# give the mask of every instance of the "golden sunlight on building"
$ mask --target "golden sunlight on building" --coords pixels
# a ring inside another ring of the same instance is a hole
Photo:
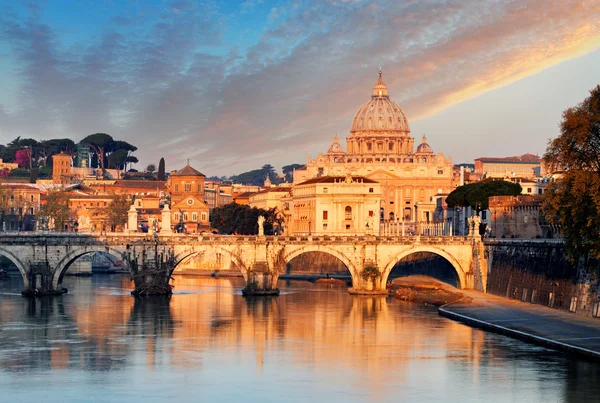
[[[376,210],[382,223],[419,222],[432,222],[436,208],[435,195],[449,193],[454,189],[452,160],[441,153],[435,154],[424,136],[420,145],[414,150],[414,139],[410,135],[410,128],[407,118],[398,104],[389,98],[388,92],[381,73],[374,87],[371,98],[360,107],[351,124],[350,135],[346,140],[347,150],[343,149],[336,137],[326,154],[319,154],[316,159],[309,159],[305,168],[294,170],[294,184],[297,185],[310,179],[327,176],[332,177],[362,177],[379,183],[381,187],[379,206]],[[360,215],[355,216],[357,221],[364,224],[369,218],[370,208],[362,208]],[[356,194],[356,201],[362,200],[362,190]]]

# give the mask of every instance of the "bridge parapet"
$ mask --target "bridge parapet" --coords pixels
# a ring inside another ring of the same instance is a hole
[[[472,236],[405,235],[376,236],[372,235],[358,236],[347,235],[325,236],[257,236],[197,235],[185,234],[111,233],[96,234],[38,232],[34,233],[0,233],[0,252],[13,260],[23,275],[26,289],[49,284],[47,277],[37,281],[33,274],[52,277],[50,293],[61,289],[62,277],[72,262],[86,253],[103,252],[112,254],[139,267],[157,261],[163,262],[160,267],[171,271],[182,261],[193,256],[202,256],[217,264],[235,264],[249,284],[275,290],[279,275],[285,272],[285,265],[299,255],[311,252],[322,252],[336,257],[348,268],[353,280],[353,288],[358,292],[384,292],[387,279],[395,264],[408,255],[421,252],[438,254],[450,262],[456,270],[462,288],[485,287],[486,273],[474,275],[483,265],[477,259],[484,254],[477,245],[482,245],[481,238]],[[47,265],[46,270],[41,270],[41,262]]]

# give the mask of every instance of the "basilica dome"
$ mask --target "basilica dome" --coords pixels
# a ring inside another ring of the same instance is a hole
[[[404,113],[398,104],[389,98],[386,86],[382,79],[382,74],[380,70],[379,78],[374,87],[372,97],[360,107],[353,120],[350,131],[352,135],[364,132],[379,132],[384,135],[395,134],[404,136],[408,136],[410,132],[408,121]]]
[[[422,139],[422,143],[418,146],[416,150],[416,154],[434,154],[432,147],[427,143],[427,140],[425,135],[423,135]]]

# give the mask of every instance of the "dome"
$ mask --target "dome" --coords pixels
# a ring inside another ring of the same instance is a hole
[[[416,152],[416,154],[434,154],[433,150],[431,147],[427,142],[426,136],[424,135],[423,134],[422,143],[417,147]]]
[[[362,132],[384,132],[388,133],[393,132],[404,135],[408,135],[410,131],[408,121],[404,113],[398,104],[389,98],[387,88],[382,79],[382,72],[380,71],[378,80],[373,89],[373,94],[370,100],[366,102],[360,107],[353,120],[350,131],[351,133]]]
[[[329,148],[327,152],[327,154],[345,154],[345,152],[342,147],[339,143],[339,140],[337,136],[335,136],[334,139],[334,141]]]

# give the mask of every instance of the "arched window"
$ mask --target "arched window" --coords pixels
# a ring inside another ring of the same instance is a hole
[[[346,206],[345,209],[345,219],[347,220],[351,220],[352,218],[352,208],[350,206]]]

